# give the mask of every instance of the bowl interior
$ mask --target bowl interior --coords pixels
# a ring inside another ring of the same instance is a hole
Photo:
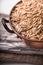
[[[12,9],[10,15],[9,19],[10,18],[9,20],[11,21],[9,21],[12,29],[13,29],[13,30],[19,37],[29,41],[38,42],[43,42],[43,40],[39,41],[40,40],[35,40],[27,39],[24,37],[22,37],[22,35],[18,33],[12,23],[11,17],[12,15],[13,10],[15,10],[17,4],[18,5],[20,3],[22,3],[22,1],[19,1]]]

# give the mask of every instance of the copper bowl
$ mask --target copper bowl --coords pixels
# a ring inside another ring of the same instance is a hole
[[[11,22],[13,22],[11,20],[11,16],[12,12],[14,9],[15,7],[16,9],[16,4],[12,9],[10,13],[9,21],[3,18],[2,21],[2,23],[7,31],[11,33],[15,33],[21,38],[25,40],[23,41],[25,41],[27,45],[31,45],[29,46],[33,48],[43,49],[43,40],[41,41],[37,40],[39,41],[36,40],[26,39],[21,36],[16,30],[13,26]],[[7,26],[6,23],[8,23],[9,22],[12,29],[11,31]],[[21,3],[23,1],[19,1],[17,4]]]

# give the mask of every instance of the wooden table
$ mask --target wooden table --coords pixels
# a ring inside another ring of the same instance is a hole
[[[14,62],[21,62],[24,63],[25,62],[25,63],[34,63],[34,64],[41,64],[42,65],[43,64],[43,55],[36,55],[36,54],[27,54],[25,55],[25,54],[10,53],[10,52],[8,53],[8,52],[5,53],[5,52],[2,52],[0,53],[0,62],[5,62],[5,63],[14,63]],[[1,20],[3,17],[7,17],[5,15],[2,15],[0,16],[0,25],[1,27],[0,27],[0,30],[1,32],[0,32],[0,35],[2,37],[2,40],[4,40],[3,42],[1,42],[1,44],[5,44],[6,41],[6,35],[9,35],[9,33],[3,27],[2,23],[1,23]],[[13,43],[10,43],[10,41],[9,42],[7,42],[7,45],[9,43],[9,45],[13,44],[14,42]],[[8,36],[7,40],[10,39]],[[16,44],[17,44],[17,40],[16,40]],[[5,38],[4,38],[4,35],[5,35]],[[19,41],[21,41],[20,38]],[[6,49],[8,48],[6,47]],[[11,37],[11,35],[10,36]],[[4,41],[5,41],[5,42]],[[1,46],[0,46],[1,47]],[[4,49],[4,48],[3,48]]]

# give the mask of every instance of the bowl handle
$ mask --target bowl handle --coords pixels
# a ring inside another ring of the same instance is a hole
[[[4,18],[2,18],[2,23],[4,27],[7,31],[7,32],[12,33],[14,33],[14,31],[8,28],[7,24],[5,24],[10,22]]]

